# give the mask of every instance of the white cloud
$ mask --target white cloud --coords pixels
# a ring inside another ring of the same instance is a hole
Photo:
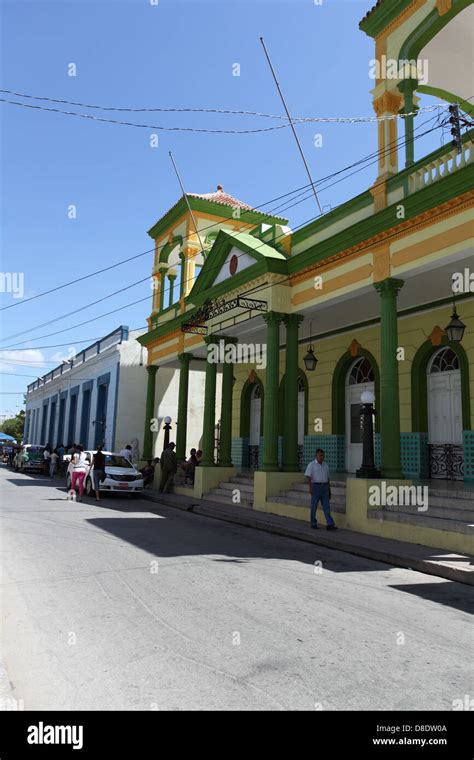
[[[4,373],[17,373],[23,370],[31,370],[31,374],[37,373],[43,375],[46,369],[44,355],[40,350],[34,349],[26,349],[22,350],[0,351],[0,371]]]
[[[60,364],[67,361],[67,360],[75,357],[77,352],[73,346],[69,346],[67,354],[64,352],[57,352],[50,357],[50,361],[55,362],[59,365]]]

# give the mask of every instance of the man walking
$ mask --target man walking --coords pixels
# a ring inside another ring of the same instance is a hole
[[[330,503],[331,493],[329,475],[329,467],[324,461],[324,451],[319,448],[316,452],[314,460],[308,464],[305,472],[305,476],[308,483],[311,496],[311,528],[318,529],[316,514],[318,503],[321,502],[327,525],[327,530],[337,530],[336,526],[330,512]]]
[[[177,471],[177,458],[174,451],[175,445],[174,443],[169,443],[168,448],[163,451],[161,459],[161,477],[159,489],[159,492],[164,493],[169,493],[173,484],[174,476]]]

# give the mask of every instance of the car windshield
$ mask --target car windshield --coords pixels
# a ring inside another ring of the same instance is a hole
[[[24,451],[28,453],[39,453],[43,452],[44,448],[45,447],[39,446],[30,446],[24,449]]]
[[[130,469],[132,466],[129,461],[128,461],[123,457],[119,455],[111,454],[113,455],[106,455],[106,459],[105,462],[106,466],[124,468]]]

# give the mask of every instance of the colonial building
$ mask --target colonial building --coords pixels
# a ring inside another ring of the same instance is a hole
[[[136,340],[140,333],[121,326],[29,385],[26,396],[25,442],[43,445],[49,443],[53,445],[79,443],[86,449],[92,449],[101,443],[107,450],[119,451],[130,443],[138,460],[143,452],[143,425],[147,379],[145,351]],[[150,455],[157,456],[162,452],[164,441],[164,420],[168,415],[172,420],[172,431],[177,412],[178,382],[177,373],[169,367],[161,372],[157,388],[152,425],[155,432],[155,448]],[[191,441],[195,435],[195,446],[199,443],[201,432],[200,428],[189,426],[189,434]],[[193,383],[197,401],[202,395],[202,389],[199,385],[202,375],[198,374]]]
[[[145,430],[146,452],[152,443],[148,420],[153,416],[156,371],[168,367],[180,368],[178,421],[193,418],[188,399],[189,367],[200,367],[205,374],[203,429],[203,463],[195,483],[196,497],[233,478],[237,470],[247,471],[246,486],[255,508],[302,516],[288,488],[321,446],[333,471],[342,474],[340,487],[354,488],[355,501],[365,498],[356,479],[346,478],[362,464],[360,409],[362,391],[372,391],[375,398],[375,454],[383,477],[394,480],[451,479],[474,481],[474,407],[474,270],[473,239],[474,162],[472,132],[464,130],[459,150],[449,141],[429,155],[416,156],[413,137],[417,116],[395,117],[416,112],[417,92],[430,92],[469,111],[471,44],[473,6],[465,0],[379,0],[359,26],[375,40],[375,59],[380,65],[372,99],[378,121],[378,174],[370,188],[294,233],[286,220],[259,212],[219,189],[214,193],[184,197],[148,231],[156,245],[153,272],[156,283],[148,332],[138,339],[148,350],[149,385]],[[425,525],[422,535],[394,518],[369,519],[366,502],[363,519],[345,514],[347,526],[441,546],[443,526]],[[417,66],[404,64],[397,77],[387,77],[387,60],[429,60],[430,85],[420,84]],[[465,328],[462,340],[451,332],[454,295],[457,312]],[[178,425],[178,453],[183,455],[187,445],[186,426]],[[216,405],[216,376],[222,375],[222,401]],[[220,417],[218,462],[215,458],[215,422]],[[405,128],[403,156],[394,146]],[[453,277],[465,284],[453,294]],[[464,546],[463,538],[449,546]],[[264,361],[257,361],[263,346]]]

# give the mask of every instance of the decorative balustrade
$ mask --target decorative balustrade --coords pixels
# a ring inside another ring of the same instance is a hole
[[[465,142],[462,146],[461,153],[458,154],[456,148],[451,149],[450,151],[419,168],[409,175],[409,193],[411,194],[418,191],[455,172],[467,165],[474,162],[474,142],[471,140]]]

